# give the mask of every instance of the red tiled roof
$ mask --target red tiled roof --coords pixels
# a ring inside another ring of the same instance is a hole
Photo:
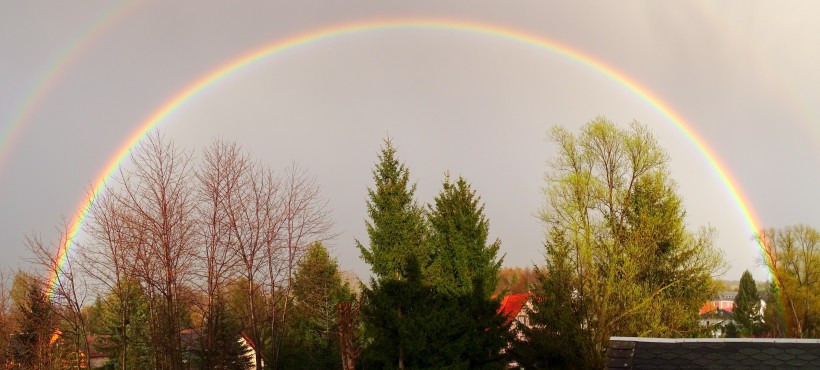
[[[717,309],[721,309],[728,312],[733,312],[734,305],[734,301],[706,301],[703,306],[699,310],[699,314],[701,315],[705,313],[713,311]],[[726,303],[728,304],[721,304]]]
[[[250,347],[255,351],[257,351],[257,347],[255,342],[243,331],[240,332],[240,333],[243,338]]]
[[[512,322],[521,311],[528,301],[532,296],[532,293],[524,293],[520,294],[517,294],[505,296],[502,300],[499,308],[497,312],[502,314],[507,317],[506,324]]]

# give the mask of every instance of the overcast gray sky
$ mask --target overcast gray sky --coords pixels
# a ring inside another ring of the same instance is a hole
[[[55,239],[55,225],[72,216],[88,187],[114,153],[149,115],[186,87],[231,60],[264,46],[336,24],[394,18],[443,18],[498,25],[564,44],[596,59],[648,88],[682,116],[725,165],[765,227],[804,223],[819,227],[820,109],[820,41],[820,2],[756,2],[747,0],[715,2],[598,2],[528,1],[508,2],[460,1],[230,2],[202,1],[148,2],[0,2],[0,155],[6,153],[0,169],[0,268],[16,268],[28,255],[21,241],[26,233],[41,233],[45,239]],[[366,190],[382,139],[389,133],[418,185],[418,201],[428,203],[438,191],[444,172],[465,176],[484,199],[493,237],[500,237],[506,265],[526,266],[542,262],[542,227],[533,215],[542,203],[543,174],[554,149],[545,139],[548,128],[559,124],[574,129],[600,114],[622,125],[635,119],[651,127],[671,157],[672,174],[685,201],[690,228],[710,224],[719,230],[718,244],[731,267],[724,277],[737,280],[744,269],[751,269],[759,280],[766,277],[749,227],[712,166],[690,140],[647,101],[599,71],[547,50],[493,36],[453,30],[394,29],[358,33],[315,42],[268,58],[240,70],[192,98],[158,126],[180,145],[197,151],[218,135],[236,141],[277,170],[295,160],[317,177],[331,206],[338,238],[331,243],[342,267],[366,276],[368,270],[354,246],[354,238],[368,239],[364,230]]]

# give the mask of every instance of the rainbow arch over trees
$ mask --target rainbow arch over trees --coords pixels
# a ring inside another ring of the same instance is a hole
[[[388,31],[397,29],[426,31],[456,32],[486,36],[532,47],[553,55],[557,55],[589,68],[624,87],[651,106],[669,120],[675,127],[701,154],[707,161],[724,186],[752,234],[760,230],[759,219],[737,182],[717,155],[696,132],[693,126],[664,101],[648,88],[602,61],[569,46],[538,35],[500,25],[453,19],[435,18],[398,18],[369,20],[332,25],[273,41],[230,60],[197,79],[169,98],[145,119],[139,123],[132,133],[107,160],[90,187],[68,224],[67,233],[60,246],[55,259],[56,263],[49,278],[49,292],[53,293],[72,247],[82,228],[91,207],[99,195],[105,188],[107,182],[144,136],[180,107],[220,81],[229,78],[239,70],[309,44],[319,43],[362,34]]]

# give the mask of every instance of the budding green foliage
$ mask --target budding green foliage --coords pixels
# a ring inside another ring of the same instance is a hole
[[[686,229],[684,208],[668,169],[668,156],[648,129],[636,122],[624,130],[601,116],[583,126],[577,135],[558,126],[549,133],[559,152],[551,161],[545,189],[546,203],[540,215],[548,230],[546,237],[546,269],[535,305],[540,314],[533,317],[534,329],[532,335],[546,337],[544,349],[536,351],[534,362],[545,361],[551,366],[562,366],[581,358],[580,367],[599,368],[604,366],[604,349],[610,336],[650,336],[667,337],[696,336],[704,334],[699,324],[698,309],[713,292],[712,276],[722,267],[722,255],[713,247],[714,233],[707,228],[696,234]],[[563,340],[572,346],[553,346],[554,340]]]

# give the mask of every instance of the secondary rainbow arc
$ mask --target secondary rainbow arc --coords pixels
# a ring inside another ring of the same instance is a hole
[[[129,0],[125,0],[113,5],[64,47],[40,75],[31,88],[25,95],[19,110],[14,114],[6,125],[0,127],[0,171],[5,166],[16,144],[38,108],[63,77],[71,65],[75,63],[91,46],[105,35],[107,30],[114,27],[123,19],[137,10],[142,4]]]
[[[707,160],[725,187],[752,233],[760,230],[759,223],[748,200],[743,194],[723,163],[706,143],[682,117],[650,90],[625,74],[582,52],[543,37],[497,25],[450,19],[415,18],[368,21],[333,25],[268,44],[232,60],[193,82],[168,100],[145,120],[139,126],[107,162],[102,170],[92,183],[92,188],[84,198],[69,223],[68,234],[56,257],[57,265],[49,281],[49,291],[53,294],[64,265],[93,203],[104,188],[107,180],[114,174],[135,145],[156,125],[200,92],[240,69],[266,58],[303,45],[352,34],[392,29],[426,29],[465,32],[500,38],[537,47],[585,65],[622,85],[647,102],[676,126]]]

